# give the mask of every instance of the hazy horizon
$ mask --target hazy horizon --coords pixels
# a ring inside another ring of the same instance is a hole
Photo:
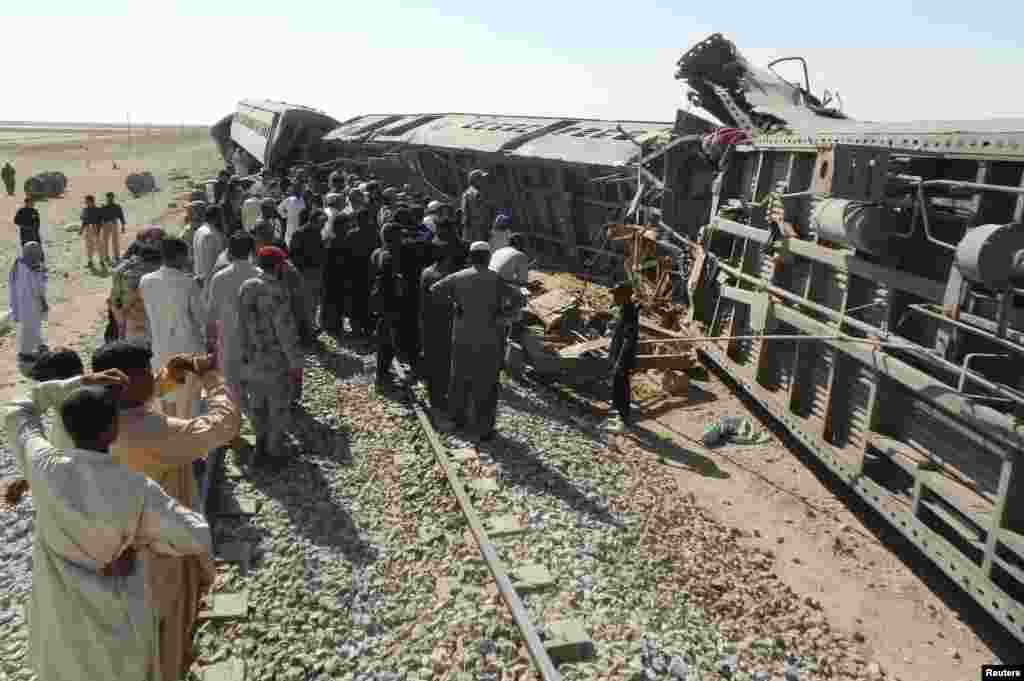
[[[353,6],[318,0],[224,2],[213,4],[192,0],[146,6],[124,0],[97,0],[86,5],[68,0],[54,0],[45,4],[9,3],[0,13],[10,28],[4,39],[21,70],[38,75],[20,79],[2,108],[5,119],[36,123],[76,122],[108,125],[209,126],[233,110],[240,99],[262,98],[315,107],[340,120],[371,113],[467,112],[623,120],[672,121],[687,104],[684,85],[674,78],[678,57],[714,31],[725,34],[751,63],[763,65],[778,57],[801,55],[807,60],[812,90],[821,97],[825,89],[839,92],[850,117],[873,121],[944,120],[1024,117],[1024,91],[1012,86],[1024,71],[1024,54],[1017,27],[1024,10],[1012,4],[978,0],[965,9],[951,0],[864,0],[834,20],[817,11],[741,2],[724,15],[716,6],[693,4],[685,13],[659,0],[637,0],[625,10],[604,10],[592,3],[521,0],[513,5],[449,0],[378,0]],[[110,36],[68,56],[83,34]],[[798,77],[792,62],[780,67],[790,79]],[[42,38],[56,48],[39,49]]]

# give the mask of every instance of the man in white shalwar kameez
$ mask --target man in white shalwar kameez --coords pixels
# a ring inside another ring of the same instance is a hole
[[[160,269],[141,278],[139,288],[151,327],[154,371],[160,371],[175,355],[203,353],[206,349],[204,335],[205,327],[200,288],[192,275],[186,271],[188,248],[186,243],[179,239],[165,239],[161,245],[163,264]],[[184,385],[162,400],[164,414],[188,420],[199,415],[199,403],[202,387],[195,375],[189,374]]]
[[[206,210],[204,224],[194,233],[192,245],[194,268],[194,274],[201,288],[207,285],[213,273],[217,259],[227,246],[227,239],[223,231],[223,216],[219,206],[209,206]]]
[[[300,228],[300,216],[302,212],[306,207],[305,203],[302,197],[302,188],[299,183],[295,183],[289,193],[289,196],[278,205],[278,215],[287,222],[283,241],[290,244],[293,234]]]
[[[210,555],[211,531],[203,516],[179,505],[153,481],[114,462],[108,448],[117,435],[117,407],[112,390],[102,384],[123,384],[127,377],[115,371],[72,379],[83,384],[60,406],[60,415],[77,447],[60,451],[45,436],[40,414],[54,405],[22,399],[13,401],[6,410],[5,422],[15,459],[32,490],[36,516],[33,549],[33,587],[28,604],[30,661],[39,681],[159,681],[157,614],[147,601],[143,569],[135,558],[135,548],[147,547],[168,555]]]
[[[43,261],[43,251],[39,242],[29,242],[24,245],[23,254],[16,258],[9,277],[10,319],[18,324],[17,343],[18,360],[22,362],[31,362],[35,360],[43,343],[41,326],[43,319],[47,316],[48,308],[46,294],[47,275]]]

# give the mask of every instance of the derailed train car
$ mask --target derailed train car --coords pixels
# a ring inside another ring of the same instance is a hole
[[[677,76],[691,86],[693,101],[733,128],[708,138],[708,153],[718,160],[711,215],[699,238],[702,285],[693,310],[709,335],[723,338],[702,350],[802,442],[824,464],[1020,640],[1024,640],[1024,431],[1020,424],[1024,402],[1024,120],[896,123],[859,123],[810,95],[809,83],[795,84],[746,62],[730,42],[715,34],[682,57]]]
[[[486,190],[491,207],[512,217],[517,230],[524,233],[537,251],[578,262],[598,254],[607,253],[603,225],[629,212],[655,222],[666,216],[676,222],[699,227],[701,210],[693,210],[694,205],[706,206],[709,197],[710,167],[699,154],[699,136],[691,135],[680,145],[679,132],[710,132],[712,123],[680,112],[677,121],[644,122],[453,113],[363,115],[349,119],[320,138],[317,145],[304,144],[302,154],[274,152],[279,168],[293,160],[361,167],[387,183],[397,185],[410,184],[434,198],[455,203],[466,186],[468,171],[479,168],[489,172]],[[211,131],[226,160],[253,154],[249,131],[238,125],[238,113],[215,124]],[[659,173],[672,172],[693,188],[664,201],[658,190],[638,196],[639,178],[649,171],[637,162],[654,155]],[[243,122],[250,103],[239,104]],[[250,165],[239,170],[243,174],[253,169]],[[303,136],[309,140],[314,134],[307,130]]]
[[[308,107],[267,100],[250,99],[239,102],[234,113],[223,118],[211,127],[211,134],[223,157],[234,165],[238,174],[247,175],[263,168],[278,169],[286,168],[293,163],[311,158],[324,135],[339,125],[338,121],[320,111]]]
[[[485,190],[492,207],[511,216],[517,230],[525,234],[537,250],[573,260],[579,255],[603,252],[604,226],[609,219],[618,219],[637,197],[638,160],[664,149],[675,134],[677,123],[448,113],[444,114],[371,115],[354,118],[326,136],[321,151],[322,158],[365,159],[372,172],[391,184],[416,183],[432,197],[453,202],[466,187],[468,171],[479,168],[489,172]],[[660,218],[662,209],[650,202],[637,202],[635,208],[648,210],[648,218]],[[711,124],[695,117],[681,117],[691,129],[711,130]],[[686,150],[680,145],[675,151],[665,150],[664,159],[685,160]],[[694,213],[679,209],[680,221]]]
[[[510,214],[535,249],[588,267],[608,253],[605,223],[627,217],[655,226],[689,255],[674,275],[681,280],[692,261],[689,296],[694,320],[719,341],[700,346],[700,351],[778,419],[808,450],[1014,635],[1024,642],[1024,521],[1022,465],[1024,398],[1024,120],[883,124],[854,121],[836,105],[837,97],[813,95],[803,59],[803,83],[787,81],[770,63],[765,69],[748,63],[730,42],[717,33],[688,51],[679,61],[677,77],[690,87],[690,100],[725,126],[679,111],[675,122],[658,123],[462,114],[386,114],[355,117],[324,134],[309,158],[363,166],[391,184],[415,183],[435,197],[454,200],[464,188],[469,169],[489,170],[487,191],[493,206]]]

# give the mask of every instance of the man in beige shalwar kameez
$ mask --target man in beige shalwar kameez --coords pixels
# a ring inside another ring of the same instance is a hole
[[[157,619],[147,598],[144,572],[136,564],[135,551],[160,551],[175,555],[210,554],[211,530],[203,517],[174,502],[154,482],[113,462],[108,449],[118,432],[117,406],[111,393],[97,386],[124,383],[126,377],[107,372],[60,382],[71,392],[58,411],[75,447],[60,450],[46,439],[40,414],[57,405],[61,390],[34,391],[32,400],[15,400],[5,411],[5,422],[14,457],[32,490],[36,512],[35,534],[33,544],[33,588],[28,604],[30,663],[40,681],[159,681]],[[25,484],[17,495],[5,495],[8,501],[16,504]]]
[[[119,463],[156,481],[165,492],[187,508],[195,510],[198,503],[198,490],[192,467],[192,461],[206,458],[209,452],[232,441],[239,432],[240,410],[237,395],[230,395],[220,372],[213,368],[213,361],[205,356],[197,356],[191,370],[207,390],[208,414],[188,420],[165,416],[156,406],[154,377],[150,368],[151,352],[144,346],[126,341],[116,341],[97,350],[93,357],[93,370],[118,369],[129,377],[130,383],[120,397],[119,429],[118,438],[111,447],[111,454]],[[202,593],[210,587],[216,571],[208,556],[174,558],[145,551],[142,555],[146,570],[147,589],[158,609],[160,618],[160,662],[164,681],[177,681],[185,676],[192,662],[192,636]],[[171,359],[169,366],[181,366],[181,356]]]

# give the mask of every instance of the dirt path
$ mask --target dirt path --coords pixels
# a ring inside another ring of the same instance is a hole
[[[26,144],[15,145],[8,136],[0,136],[0,164],[10,159],[17,170],[17,192],[12,198],[0,191],[0,304],[7,310],[7,275],[14,257],[16,232],[12,219],[23,203],[22,184],[31,175],[48,170],[64,172],[69,181],[65,196],[38,203],[50,278],[48,286],[49,320],[44,326],[44,341],[51,347],[76,344],[81,337],[92,337],[98,323],[105,318],[105,301],[109,294],[110,278],[88,271],[79,235],[64,226],[76,222],[86,194],[95,195],[100,203],[107,190],[115,192],[126,213],[129,224],[121,239],[122,252],[142,225],[157,224],[176,229],[181,225],[184,202],[180,200],[188,180],[174,179],[187,176],[198,181],[217,171],[221,162],[208,135],[201,130],[164,129],[146,133],[122,131],[83,131],[74,139],[53,143],[36,133]],[[0,339],[0,401],[10,399],[26,380],[18,371],[15,359],[15,329],[9,329]],[[124,186],[128,174],[146,170],[155,174],[159,191],[133,199]]]
[[[913,548],[895,538],[868,513],[861,517],[806,466],[775,435],[765,445],[745,446],[726,445],[710,451],[699,443],[704,428],[723,416],[751,416],[750,410],[713,374],[707,382],[693,382],[689,399],[663,413],[649,413],[640,425],[671,440],[689,453],[678,460],[666,460],[666,465],[675,466],[678,491],[666,494],[693,494],[725,524],[742,530],[746,544],[774,552],[774,570],[798,595],[818,600],[832,625],[860,642],[860,655],[868,666],[875,661],[890,677],[911,681],[961,681],[978,677],[981,665],[994,663],[1001,654],[1020,649],[1006,634],[994,633],[989,644],[979,636],[979,630],[996,624],[982,616],[971,630],[960,618],[979,615],[976,607],[959,608],[968,600],[954,590],[951,594],[936,593],[925,582],[939,571],[914,559]],[[772,426],[761,420],[760,427],[768,432]],[[933,581],[941,592],[946,586],[939,580]],[[905,563],[893,548],[911,561]]]

